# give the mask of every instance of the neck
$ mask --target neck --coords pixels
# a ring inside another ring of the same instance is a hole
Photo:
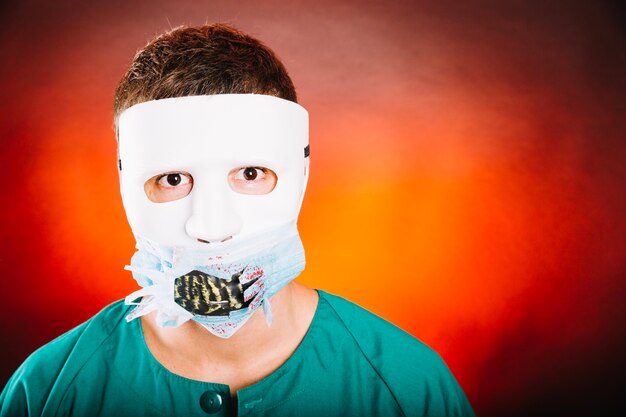
[[[262,307],[258,309],[243,327],[228,339],[223,339],[213,335],[195,321],[191,320],[176,328],[162,328],[156,325],[155,318],[156,312],[141,318],[146,343],[153,356],[164,366],[172,372],[188,378],[208,382],[223,383],[231,386],[231,392],[258,381],[278,368],[295,350],[308,330],[317,305],[317,295],[315,291],[292,282],[271,298],[273,321],[272,325],[268,326]]]

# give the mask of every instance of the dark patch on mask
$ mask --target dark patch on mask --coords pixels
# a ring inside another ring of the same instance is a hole
[[[229,279],[225,279],[216,277],[197,270],[192,271],[187,274],[176,279],[174,285],[174,296],[175,302],[186,310],[196,315],[211,316],[227,316],[230,312],[242,309],[248,307],[254,297],[247,301],[244,301],[244,291],[255,283],[261,276],[258,277],[244,284],[240,283],[240,278],[245,268],[243,270],[235,274]]]

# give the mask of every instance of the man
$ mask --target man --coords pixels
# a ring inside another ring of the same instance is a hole
[[[195,28],[179,28],[159,36],[138,53],[116,91],[114,113],[118,145],[121,192],[129,222],[137,241],[137,250],[128,268],[142,288],[102,311],[93,318],[33,353],[10,379],[0,398],[1,415],[149,416],[156,415],[389,416],[473,416],[468,400],[441,359],[429,348],[396,327],[344,299],[300,285],[292,280],[304,269],[304,252],[295,226],[309,173],[308,113],[296,103],[296,93],[285,68],[268,47],[229,26],[216,24]]]

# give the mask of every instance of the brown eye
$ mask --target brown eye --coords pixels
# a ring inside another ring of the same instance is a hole
[[[192,177],[188,174],[174,172],[176,173],[163,174],[159,176],[155,177],[156,184],[161,187],[164,188],[180,187],[192,184]]]
[[[144,183],[144,190],[150,201],[160,203],[172,201],[180,199],[186,196],[190,193],[193,186],[193,179],[190,174],[183,172],[172,172],[158,175],[149,179],[149,180]]]
[[[276,173],[270,169],[265,167],[241,167],[233,169],[229,174],[228,177],[229,184],[232,190],[241,194],[255,194],[257,195],[266,194],[272,191],[276,185],[278,179]]]
[[[179,185],[181,181],[181,177],[180,174],[174,173],[176,174],[169,174],[166,176],[166,180],[169,185],[174,186]]]
[[[245,179],[246,180],[251,181],[256,179],[257,177],[257,169],[249,167],[244,170],[243,175]]]

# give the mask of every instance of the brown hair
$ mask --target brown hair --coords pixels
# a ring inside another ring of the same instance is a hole
[[[128,108],[139,103],[152,100],[193,95],[200,95],[250,93],[273,95],[290,101],[297,102],[294,86],[285,68],[274,52],[258,40],[226,24],[212,24],[196,27],[178,27],[158,36],[137,52],[130,67],[116,88],[114,102],[114,120],[116,127],[119,115]]]

